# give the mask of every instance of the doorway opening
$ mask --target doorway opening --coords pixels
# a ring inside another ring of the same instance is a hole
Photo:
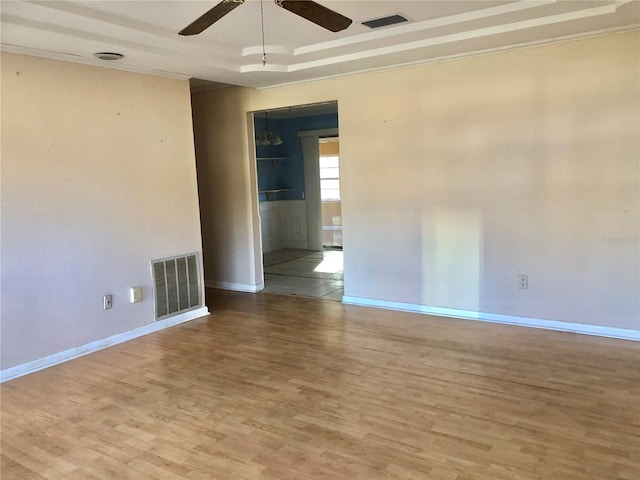
[[[340,183],[339,146],[339,137],[330,137],[319,139],[319,168],[323,245],[324,249],[342,250],[343,246],[342,237],[342,217]]]
[[[338,116],[337,101],[319,104],[253,113],[256,166],[256,195],[260,220],[260,242],[256,242],[256,260],[262,258],[264,292],[305,296],[341,301],[343,294],[343,277],[342,222],[340,192],[339,166],[336,162],[338,144]],[[265,138],[277,138],[279,141],[265,141]]]

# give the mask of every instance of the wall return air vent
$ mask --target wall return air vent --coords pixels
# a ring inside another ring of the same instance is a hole
[[[362,24],[372,29],[379,28],[400,23],[409,22],[408,18],[400,14],[391,15],[370,20],[361,22]]]
[[[162,319],[197,308],[201,306],[199,273],[198,268],[198,257],[197,253],[151,261],[154,286],[156,320]]]

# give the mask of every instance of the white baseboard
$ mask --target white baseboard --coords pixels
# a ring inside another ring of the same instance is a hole
[[[570,332],[629,340],[640,341],[640,330],[635,330],[592,325],[516,316],[430,306],[348,296],[344,296],[342,303],[352,305],[364,306],[447,317],[488,322],[523,326],[537,328]]]
[[[65,362],[133,339],[171,327],[175,325],[196,319],[209,314],[207,306],[193,310],[162,320],[157,321],[140,327],[99,340],[92,342],[9,368],[0,371],[0,383],[7,381]]]
[[[208,288],[213,288],[218,289],[235,291],[252,293],[256,293],[264,289],[264,283],[257,285],[240,284],[227,282],[221,282],[215,281],[205,280],[205,286]]]

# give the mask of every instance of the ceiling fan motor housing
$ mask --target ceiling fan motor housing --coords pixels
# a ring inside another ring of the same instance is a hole
[[[277,5],[321,27],[333,32],[337,32],[346,29],[352,22],[352,20],[316,2],[309,0],[273,0]],[[223,0],[199,17],[178,33],[184,36],[197,35],[205,30],[239,6],[245,3],[245,0]]]

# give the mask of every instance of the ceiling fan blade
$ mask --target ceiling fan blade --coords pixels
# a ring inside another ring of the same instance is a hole
[[[322,5],[310,0],[274,0],[277,5],[322,27],[333,32],[337,32],[346,29],[352,22],[352,20]]]
[[[224,0],[201,16],[179,32],[180,35],[186,36],[195,35],[200,33],[219,20],[234,9],[244,3],[245,0]]]

